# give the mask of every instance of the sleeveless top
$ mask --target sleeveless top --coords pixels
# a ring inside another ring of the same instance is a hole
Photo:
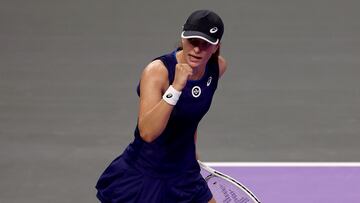
[[[177,103],[174,107],[169,119],[168,123],[164,130],[155,140],[150,143],[143,141],[139,132],[138,126],[136,126],[134,134],[134,140],[124,151],[123,156],[127,162],[131,164],[141,171],[152,176],[163,177],[175,176],[182,172],[199,172],[200,169],[196,159],[196,153],[194,135],[200,121],[209,109],[211,104],[214,93],[217,87],[219,76],[219,70],[218,61],[209,60],[206,66],[206,69],[202,77],[198,80],[188,80]],[[166,67],[168,72],[168,76],[169,84],[172,84],[175,76],[175,67],[177,63],[176,55],[177,49],[171,53],[159,57],[153,60],[161,60]],[[138,95],[140,95],[140,83],[137,89]]]

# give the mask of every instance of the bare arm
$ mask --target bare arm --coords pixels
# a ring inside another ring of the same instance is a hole
[[[221,56],[220,55],[218,59],[219,67],[219,76],[221,77],[223,75],[227,68],[227,63],[225,59]]]
[[[170,105],[163,100],[162,99],[162,95],[166,89],[168,85],[168,75],[167,71],[165,67],[161,61],[154,61],[147,66],[144,70],[141,77],[140,88],[140,96],[139,117],[138,125],[141,137],[147,142],[151,142],[157,138],[162,132],[165,128],[173,108],[174,107]]]
[[[161,61],[157,60],[149,64],[145,69],[141,77],[140,88],[140,96],[139,119],[138,124],[140,135],[144,141],[149,142],[153,141],[162,133],[166,126],[174,106],[170,105],[162,99],[162,96],[168,87],[169,86],[168,75],[167,69]],[[174,81],[172,85],[176,90],[181,91],[184,87],[188,79],[192,74],[192,69],[186,64],[177,64],[176,68]]]

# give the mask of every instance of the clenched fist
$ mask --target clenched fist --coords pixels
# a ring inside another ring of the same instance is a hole
[[[182,90],[185,86],[189,77],[193,75],[193,70],[188,64],[184,63],[178,63],[180,64],[176,64],[175,76],[173,84],[172,84],[175,89],[179,91],[183,91]]]

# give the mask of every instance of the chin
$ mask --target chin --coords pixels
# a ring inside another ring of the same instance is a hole
[[[192,61],[188,60],[187,59],[187,64],[192,68],[196,68],[202,65],[201,61],[197,62]]]
[[[188,61],[188,65],[192,68],[196,68],[200,66],[200,64],[199,63],[189,62]]]

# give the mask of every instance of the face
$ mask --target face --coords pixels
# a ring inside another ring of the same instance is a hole
[[[206,64],[210,58],[217,50],[219,46],[220,45],[214,45],[209,43],[204,40],[196,38],[189,38],[187,39],[183,38],[182,41],[184,58],[187,64],[194,68],[199,66],[206,65]]]

